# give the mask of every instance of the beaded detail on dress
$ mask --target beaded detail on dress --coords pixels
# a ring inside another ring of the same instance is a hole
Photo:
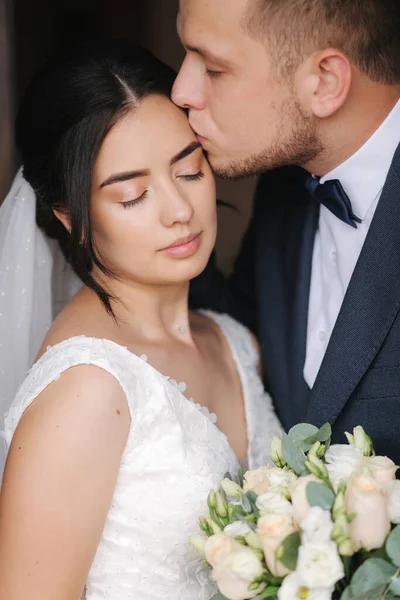
[[[175,382],[152,367],[144,358],[109,340],[80,336],[68,339],[49,348],[29,372],[5,418],[5,440],[8,448],[21,416],[32,401],[67,369],[80,364],[96,365],[112,374],[119,382],[126,395],[132,421],[121,463],[112,502],[99,546],[87,579],[85,600],[209,600],[216,591],[208,571],[188,541],[190,535],[198,531],[198,517],[206,512],[206,501],[209,490],[217,488],[225,472],[237,473],[239,463],[225,436],[217,427],[215,415],[184,396],[185,384]],[[229,342],[242,382],[249,440],[248,461],[251,469],[268,462],[270,438],[281,431],[269,397],[265,393],[257,373],[258,357],[247,330],[228,316],[206,312],[218,324]]]

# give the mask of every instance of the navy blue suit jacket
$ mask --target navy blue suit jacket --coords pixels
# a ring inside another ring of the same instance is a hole
[[[303,377],[306,349],[307,321],[313,247],[319,212],[318,205],[300,184],[294,167],[275,170],[261,176],[257,191],[253,217],[229,282],[219,273],[211,260],[204,273],[191,283],[191,303],[194,308],[205,307],[230,314],[251,328],[257,335],[261,344],[265,384],[273,399],[277,413],[286,429],[298,422],[305,421],[320,425],[328,421],[333,426],[333,441],[345,442],[344,433],[360,423],[372,437],[378,453],[388,455],[400,465],[400,145],[395,155],[367,237],[346,294],[324,358],[313,388],[309,389]]]

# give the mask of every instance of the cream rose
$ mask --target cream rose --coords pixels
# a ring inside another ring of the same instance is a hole
[[[368,550],[377,549],[382,547],[390,530],[390,521],[389,516],[388,501],[386,493],[376,481],[374,478],[362,475],[358,475],[351,480],[346,491],[346,513],[356,515],[350,524],[350,536],[355,552],[362,548]]]
[[[301,525],[303,521],[307,516],[310,509],[306,494],[306,490],[308,483],[313,482],[321,483],[319,479],[314,475],[307,475],[299,478],[290,490],[294,516],[296,522]]]
[[[242,551],[231,554],[221,563],[213,569],[212,576],[222,594],[230,600],[243,600],[253,598],[260,593],[265,586],[265,584],[250,592],[248,587],[259,577],[263,574],[264,570],[261,562],[253,552],[248,547],[242,546]]]
[[[271,573],[275,576],[281,577],[287,575],[290,571],[284,564],[275,557],[275,552],[286,537],[296,531],[296,527],[293,520],[292,516],[287,514],[270,514],[260,518],[257,525],[257,532],[261,542],[267,566]]]
[[[341,481],[347,484],[351,476],[359,471],[363,463],[363,454],[362,450],[351,445],[344,445],[339,444],[330,446],[325,455],[326,467],[331,482],[336,492]]]
[[[302,581],[297,572],[294,572],[286,576],[278,592],[278,600],[298,600],[301,598],[305,598],[308,600],[331,600],[334,589],[333,587],[327,588],[314,588],[316,589],[307,588]]]
[[[328,541],[330,542],[307,542],[301,545],[299,549],[296,571],[304,585],[308,588],[331,588],[345,575],[343,564],[338,553],[336,542]]]
[[[394,480],[396,476],[396,472],[398,468],[392,460],[385,456],[373,456],[365,459],[365,463],[368,469],[372,476],[377,482],[383,486],[390,482]]]
[[[230,536],[223,533],[219,533],[212,536],[207,539],[204,551],[206,559],[211,566],[215,567],[222,563],[227,557],[233,553],[243,551],[244,546],[235,540]]]
[[[400,480],[390,481],[386,486],[386,491],[388,495],[388,503],[389,517],[391,522],[395,524],[400,524]]]
[[[293,505],[289,502],[278,488],[270,488],[267,492],[259,496],[256,501],[256,505],[259,510],[262,514],[293,514]]]
[[[251,470],[247,471],[244,477],[244,483],[243,488],[245,492],[249,491],[253,491],[259,495],[264,493],[268,490],[270,486],[269,477],[268,475],[271,467],[266,466],[260,468],[256,470]]]

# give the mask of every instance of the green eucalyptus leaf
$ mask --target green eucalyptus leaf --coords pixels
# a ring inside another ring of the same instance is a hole
[[[285,538],[284,540],[277,550],[279,554],[279,560],[289,569],[293,571],[296,569],[297,562],[298,556],[298,551],[301,544],[301,537],[299,532],[294,532]]]
[[[303,451],[299,448],[289,436],[289,435],[284,433],[282,437],[282,453],[284,458],[286,462],[295,472],[299,476],[303,474],[305,470],[305,455]]]
[[[274,598],[276,597],[279,590],[279,586],[268,586],[268,587],[264,589],[258,597],[259,600],[263,600],[266,598]]]
[[[311,507],[312,506],[316,506],[320,507],[325,510],[329,510],[332,508],[335,498],[334,493],[325,485],[320,483],[314,482],[310,482],[307,484],[306,493],[307,499]]]
[[[388,555],[392,562],[398,567],[400,567],[400,525],[397,525],[393,530],[387,539],[385,548]]]
[[[317,427],[311,424],[305,423],[300,423],[291,428],[288,433],[289,437],[296,447],[300,448],[304,451],[308,451],[312,445],[305,444],[305,440],[306,440],[312,436],[316,435],[319,431]]]
[[[348,586],[341,595],[340,600],[358,600],[356,596],[354,596],[351,590],[351,588],[352,587]]]
[[[244,478],[246,471],[245,469],[241,468],[240,468],[238,472],[238,473],[237,477],[239,486],[243,488],[244,482]]]
[[[400,597],[400,577],[398,576],[394,578],[393,578],[390,585],[389,590],[395,597]]]
[[[318,441],[322,443],[326,443],[330,441],[332,434],[332,429],[330,423],[325,423],[316,433],[310,436],[304,440],[304,444],[309,445],[311,449],[311,447],[314,443]]]
[[[212,600],[229,600],[226,597],[219,593],[215,594],[211,599]]]
[[[378,559],[369,559],[360,566],[354,574],[351,583],[351,591],[356,598],[368,595],[372,597],[377,597],[384,592],[396,572],[396,568],[388,562],[382,559],[376,558]]]

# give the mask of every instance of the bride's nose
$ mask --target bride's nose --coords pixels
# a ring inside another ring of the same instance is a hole
[[[161,220],[162,224],[166,227],[170,227],[177,223],[188,223],[192,219],[194,212],[193,207],[189,199],[175,189],[164,196],[162,203]]]

